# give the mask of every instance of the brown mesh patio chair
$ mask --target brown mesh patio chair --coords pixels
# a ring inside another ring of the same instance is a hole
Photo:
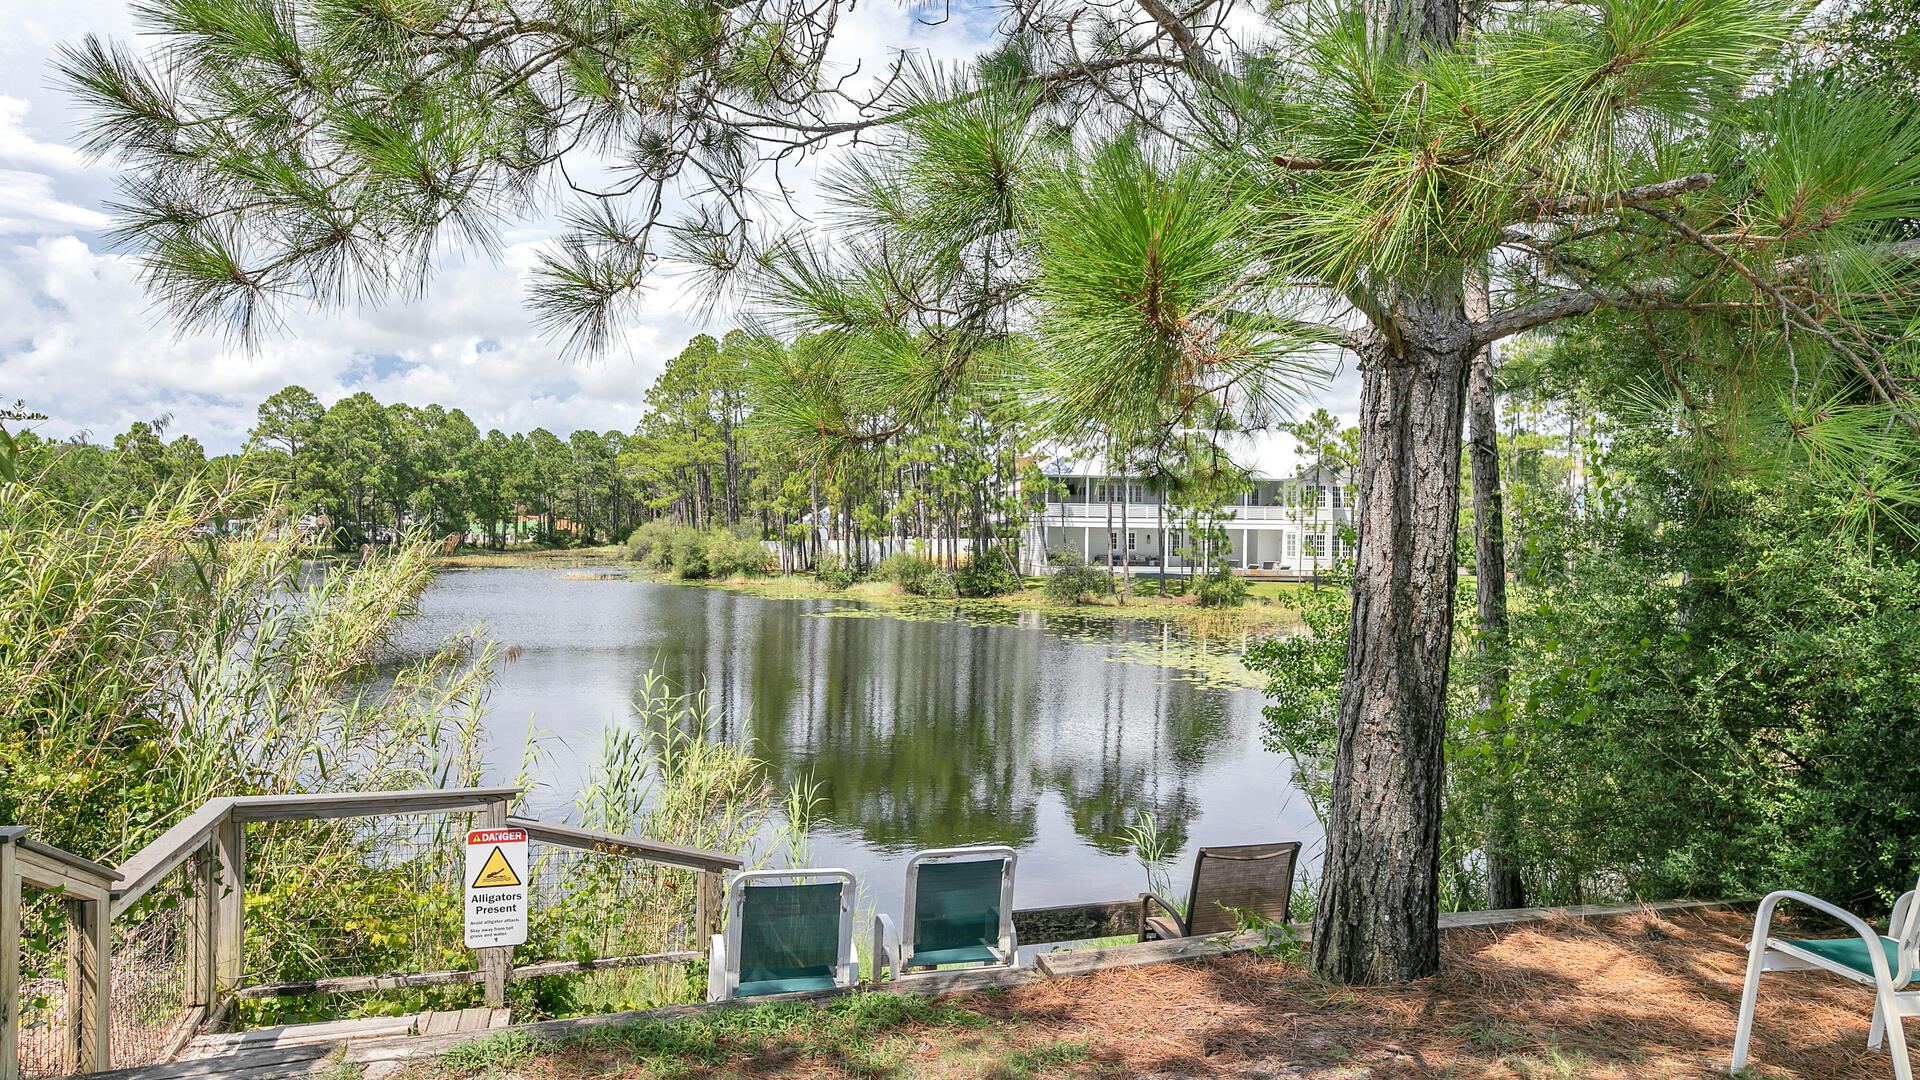
[[[1166,898],[1153,893],[1141,894],[1141,941],[1210,935],[1238,930],[1241,924],[1235,912],[1246,912],[1283,925],[1288,921],[1294,871],[1301,843],[1292,842],[1200,848],[1184,914]]]

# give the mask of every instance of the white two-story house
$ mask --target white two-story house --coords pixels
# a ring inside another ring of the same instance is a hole
[[[1164,492],[1149,478],[1108,475],[1098,463],[1055,458],[1037,462],[1050,487],[1044,509],[1031,519],[1021,545],[1027,573],[1046,573],[1049,553],[1072,551],[1094,564],[1127,562],[1136,573],[1153,574],[1186,570],[1194,544],[1182,532],[1187,510],[1167,503]],[[1351,482],[1334,468],[1316,467],[1295,478],[1252,477],[1247,488],[1215,518],[1225,531],[1228,546],[1220,559],[1236,570],[1256,576],[1303,576],[1327,569],[1344,556],[1355,506]]]

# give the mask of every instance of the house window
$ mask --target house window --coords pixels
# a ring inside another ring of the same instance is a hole
[[[1317,559],[1324,558],[1325,552],[1325,534],[1319,533],[1307,533],[1304,537],[1305,552],[1310,558]]]
[[[1133,532],[1128,532],[1128,548],[1129,552],[1135,551],[1137,547],[1137,534]]]
[[[1343,492],[1341,486],[1335,485],[1331,489],[1332,508],[1336,510],[1343,508]]]
[[[1298,546],[1299,538],[1297,534],[1289,533],[1285,535],[1285,557],[1290,560],[1296,558],[1298,554]]]
[[[1110,552],[1117,551],[1118,539],[1117,533],[1109,531],[1109,541],[1108,547]]]

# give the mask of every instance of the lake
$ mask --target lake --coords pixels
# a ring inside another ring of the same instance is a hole
[[[1242,641],[1199,641],[1157,620],[1051,617],[931,604],[904,618],[851,600],[762,598],[717,589],[560,574],[546,568],[445,571],[429,590],[400,644],[410,654],[477,623],[518,658],[500,663],[488,715],[495,764],[510,774],[530,725],[548,739],[547,768],[527,804],[537,816],[564,818],[606,723],[621,721],[651,667],[684,689],[706,688],[729,738],[748,739],[784,785],[811,776],[824,802],[811,842],[816,865],[851,868],[881,909],[898,911],[905,860],[917,849],[1002,842],[1019,849],[1016,903],[1024,907],[1118,899],[1142,891],[1146,879],[1119,832],[1144,812],[1181,840],[1174,878],[1183,889],[1194,846],[1301,839],[1317,859],[1320,830],[1284,759],[1261,746],[1259,684],[1236,660]]]

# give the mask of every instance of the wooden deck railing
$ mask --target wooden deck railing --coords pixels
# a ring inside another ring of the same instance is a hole
[[[67,1012],[65,1066],[76,1072],[107,1069],[111,964],[109,890],[121,876],[116,870],[32,840],[27,826],[0,826],[0,1080],[18,1080],[17,1043],[21,996],[20,963],[22,885],[61,893],[67,916]]]
[[[101,1071],[113,1066],[111,998],[112,926],[142,917],[139,902],[179,872],[185,875],[178,938],[184,966],[183,1013],[168,1029],[179,1033],[153,1057],[170,1058],[185,1040],[240,999],[482,982],[488,1004],[503,1005],[508,980],[696,959],[702,954],[687,950],[512,966],[513,948],[478,949],[477,965],[465,970],[386,972],[255,985],[246,985],[247,827],[256,823],[472,813],[478,826],[525,828],[533,843],[691,871],[695,874],[694,941],[700,944],[719,929],[724,873],[744,865],[738,856],[509,815],[510,806],[523,790],[515,786],[436,790],[220,798],[202,805],[115,869],[33,842],[23,826],[0,827],[0,1080],[19,1080],[18,1044],[21,886],[62,891],[68,914],[66,1069],[73,1072]]]

